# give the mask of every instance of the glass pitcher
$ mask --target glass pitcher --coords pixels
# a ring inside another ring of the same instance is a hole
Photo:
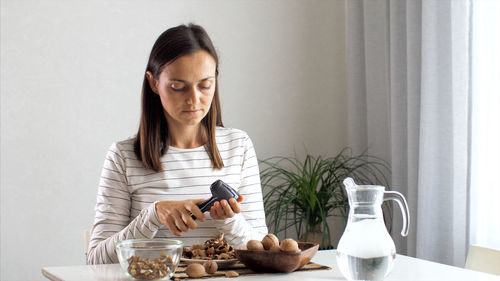
[[[401,235],[407,237],[409,225],[409,213],[406,201],[401,193],[393,191],[385,191],[385,186],[369,185],[356,185],[352,178],[345,178],[344,183],[348,197],[350,209],[347,226],[338,244],[337,251],[337,262],[340,270],[345,277],[349,280],[382,280],[391,272],[396,255],[396,251],[394,243],[385,226],[383,216],[381,205],[385,200],[395,200],[398,204],[402,212],[403,224]]]

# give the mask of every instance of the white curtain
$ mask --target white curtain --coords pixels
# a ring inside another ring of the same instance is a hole
[[[395,210],[393,234],[398,252],[434,261],[460,266],[464,266],[468,237],[467,203],[469,128],[469,24],[470,1],[464,0],[346,0],[348,89],[349,101],[349,143],[357,152],[368,148],[369,153],[386,159],[392,164],[392,187],[405,195],[409,204],[411,217],[410,234],[406,239],[399,236],[401,224],[399,210]]]
[[[472,85],[473,99],[472,116],[471,161],[470,236],[470,242],[477,245],[500,250],[500,183],[496,176],[500,169],[500,53],[500,0],[475,0],[473,4],[473,9],[472,23],[473,27],[472,54]]]

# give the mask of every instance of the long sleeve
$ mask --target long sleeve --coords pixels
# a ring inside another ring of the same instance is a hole
[[[135,136],[112,145],[106,156],[97,192],[97,202],[95,208],[95,217],[87,257],[87,264],[114,263],[118,262],[115,250],[116,242],[127,239],[140,238],[155,238],[180,239],[188,246],[201,243],[224,232],[226,239],[235,246],[241,246],[251,239],[260,239],[267,233],[258,166],[252,142],[246,133],[241,130],[217,127],[217,145],[225,165],[221,170],[213,169],[211,159],[204,147],[185,149],[170,146],[167,152],[161,157],[162,171],[153,171],[144,167],[134,151]],[[204,222],[198,222],[198,228],[186,232],[180,237],[176,236],[164,225],[159,222],[155,209],[156,201],[175,201],[211,197],[210,185],[219,178],[237,190],[245,199],[242,203],[242,212],[227,220],[216,220],[210,219]]]
[[[115,250],[115,243],[121,240],[136,238],[153,238],[161,225],[155,213],[155,204],[153,203],[140,211],[139,215],[132,220],[130,214],[132,198],[128,186],[128,181],[126,175],[126,167],[124,157],[116,144],[113,144],[107,154],[102,170],[97,195],[97,202],[95,208],[95,218],[92,230],[87,257],[87,264],[117,263],[118,259]]]
[[[233,217],[225,220],[215,220],[216,226],[220,232],[224,233],[227,241],[236,247],[244,247],[248,241],[253,239],[260,240],[269,232],[266,225],[264,208],[257,157],[251,140],[247,135],[244,142],[245,146],[243,161],[241,171],[241,183],[238,189],[239,193],[244,196],[244,201],[241,203],[242,209],[241,213],[237,214]]]

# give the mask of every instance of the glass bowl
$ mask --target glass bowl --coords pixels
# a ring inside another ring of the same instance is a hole
[[[182,254],[184,244],[181,240],[159,239],[131,239],[120,241],[116,244],[116,250],[119,261],[122,268],[127,275],[140,280],[168,280],[175,272]]]

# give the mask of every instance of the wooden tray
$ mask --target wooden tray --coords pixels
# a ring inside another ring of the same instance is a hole
[[[206,276],[199,278],[189,278],[185,272],[187,266],[185,263],[181,262],[177,268],[175,273],[172,277],[173,280],[187,280],[202,279],[219,278],[225,276],[226,271],[236,271],[240,276],[253,275],[258,275],[271,274],[267,273],[256,272],[248,268],[242,263],[238,263],[229,268],[223,269],[224,270],[219,270],[214,274],[211,275],[207,274]],[[301,268],[294,271],[305,271],[326,270],[330,270],[333,268],[312,262],[309,262]]]

